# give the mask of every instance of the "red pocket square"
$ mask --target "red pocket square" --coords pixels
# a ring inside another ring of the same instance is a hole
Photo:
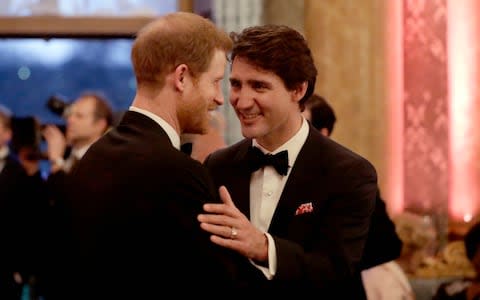
[[[313,207],[312,202],[307,202],[309,203],[304,203],[299,206],[296,210],[295,215],[300,215],[305,213],[309,213],[313,212]]]

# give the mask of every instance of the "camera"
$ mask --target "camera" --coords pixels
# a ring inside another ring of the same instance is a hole
[[[59,116],[63,117],[65,113],[70,105],[69,101],[68,101],[63,97],[59,95],[53,95],[48,98],[47,102],[47,106],[50,111]]]

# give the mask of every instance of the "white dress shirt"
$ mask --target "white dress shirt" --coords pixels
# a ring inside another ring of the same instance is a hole
[[[258,268],[259,268],[268,279],[272,279],[276,272],[277,266],[276,250],[273,238],[267,233],[275,210],[296,159],[307,138],[309,131],[308,123],[303,118],[301,128],[292,138],[272,152],[270,154],[275,154],[284,150],[288,151],[289,170],[286,176],[279,175],[272,166],[267,166],[252,173],[250,184],[250,222],[259,229],[265,232],[268,240],[268,257],[269,267],[267,268],[254,264]],[[265,153],[270,153],[254,140],[253,138],[253,145],[259,148]]]
[[[63,169],[65,172],[69,172],[72,168],[74,163],[79,161],[84,155],[92,144],[91,144],[78,148],[72,148],[71,152],[67,159],[65,161],[65,165],[64,163]]]

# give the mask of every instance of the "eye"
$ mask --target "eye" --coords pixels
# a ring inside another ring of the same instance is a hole
[[[231,80],[230,83],[231,87],[234,88],[240,88],[241,86],[240,82],[236,80]]]
[[[253,82],[252,84],[252,88],[258,90],[264,89],[268,87],[263,83],[261,82]]]

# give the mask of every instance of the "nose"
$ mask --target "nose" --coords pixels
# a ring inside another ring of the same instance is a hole
[[[224,96],[221,88],[220,86],[217,90],[216,96],[214,98],[214,102],[219,106],[220,106],[224,104]]]
[[[75,124],[75,116],[74,118],[73,113],[72,115],[71,113],[67,115],[66,118],[66,125],[67,127],[71,127],[74,122]]]
[[[239,89],[237,90],[231,89],[230,96],[230,101],[233,107],[237,109],[242,110],[250,108],[252,105],[253,101],[250,101],[251,98],[245,90]]]
[[[224,97],[222,92],[221,92],[214,98],[214,102],[219,106],[223,105],[224,103]]]

